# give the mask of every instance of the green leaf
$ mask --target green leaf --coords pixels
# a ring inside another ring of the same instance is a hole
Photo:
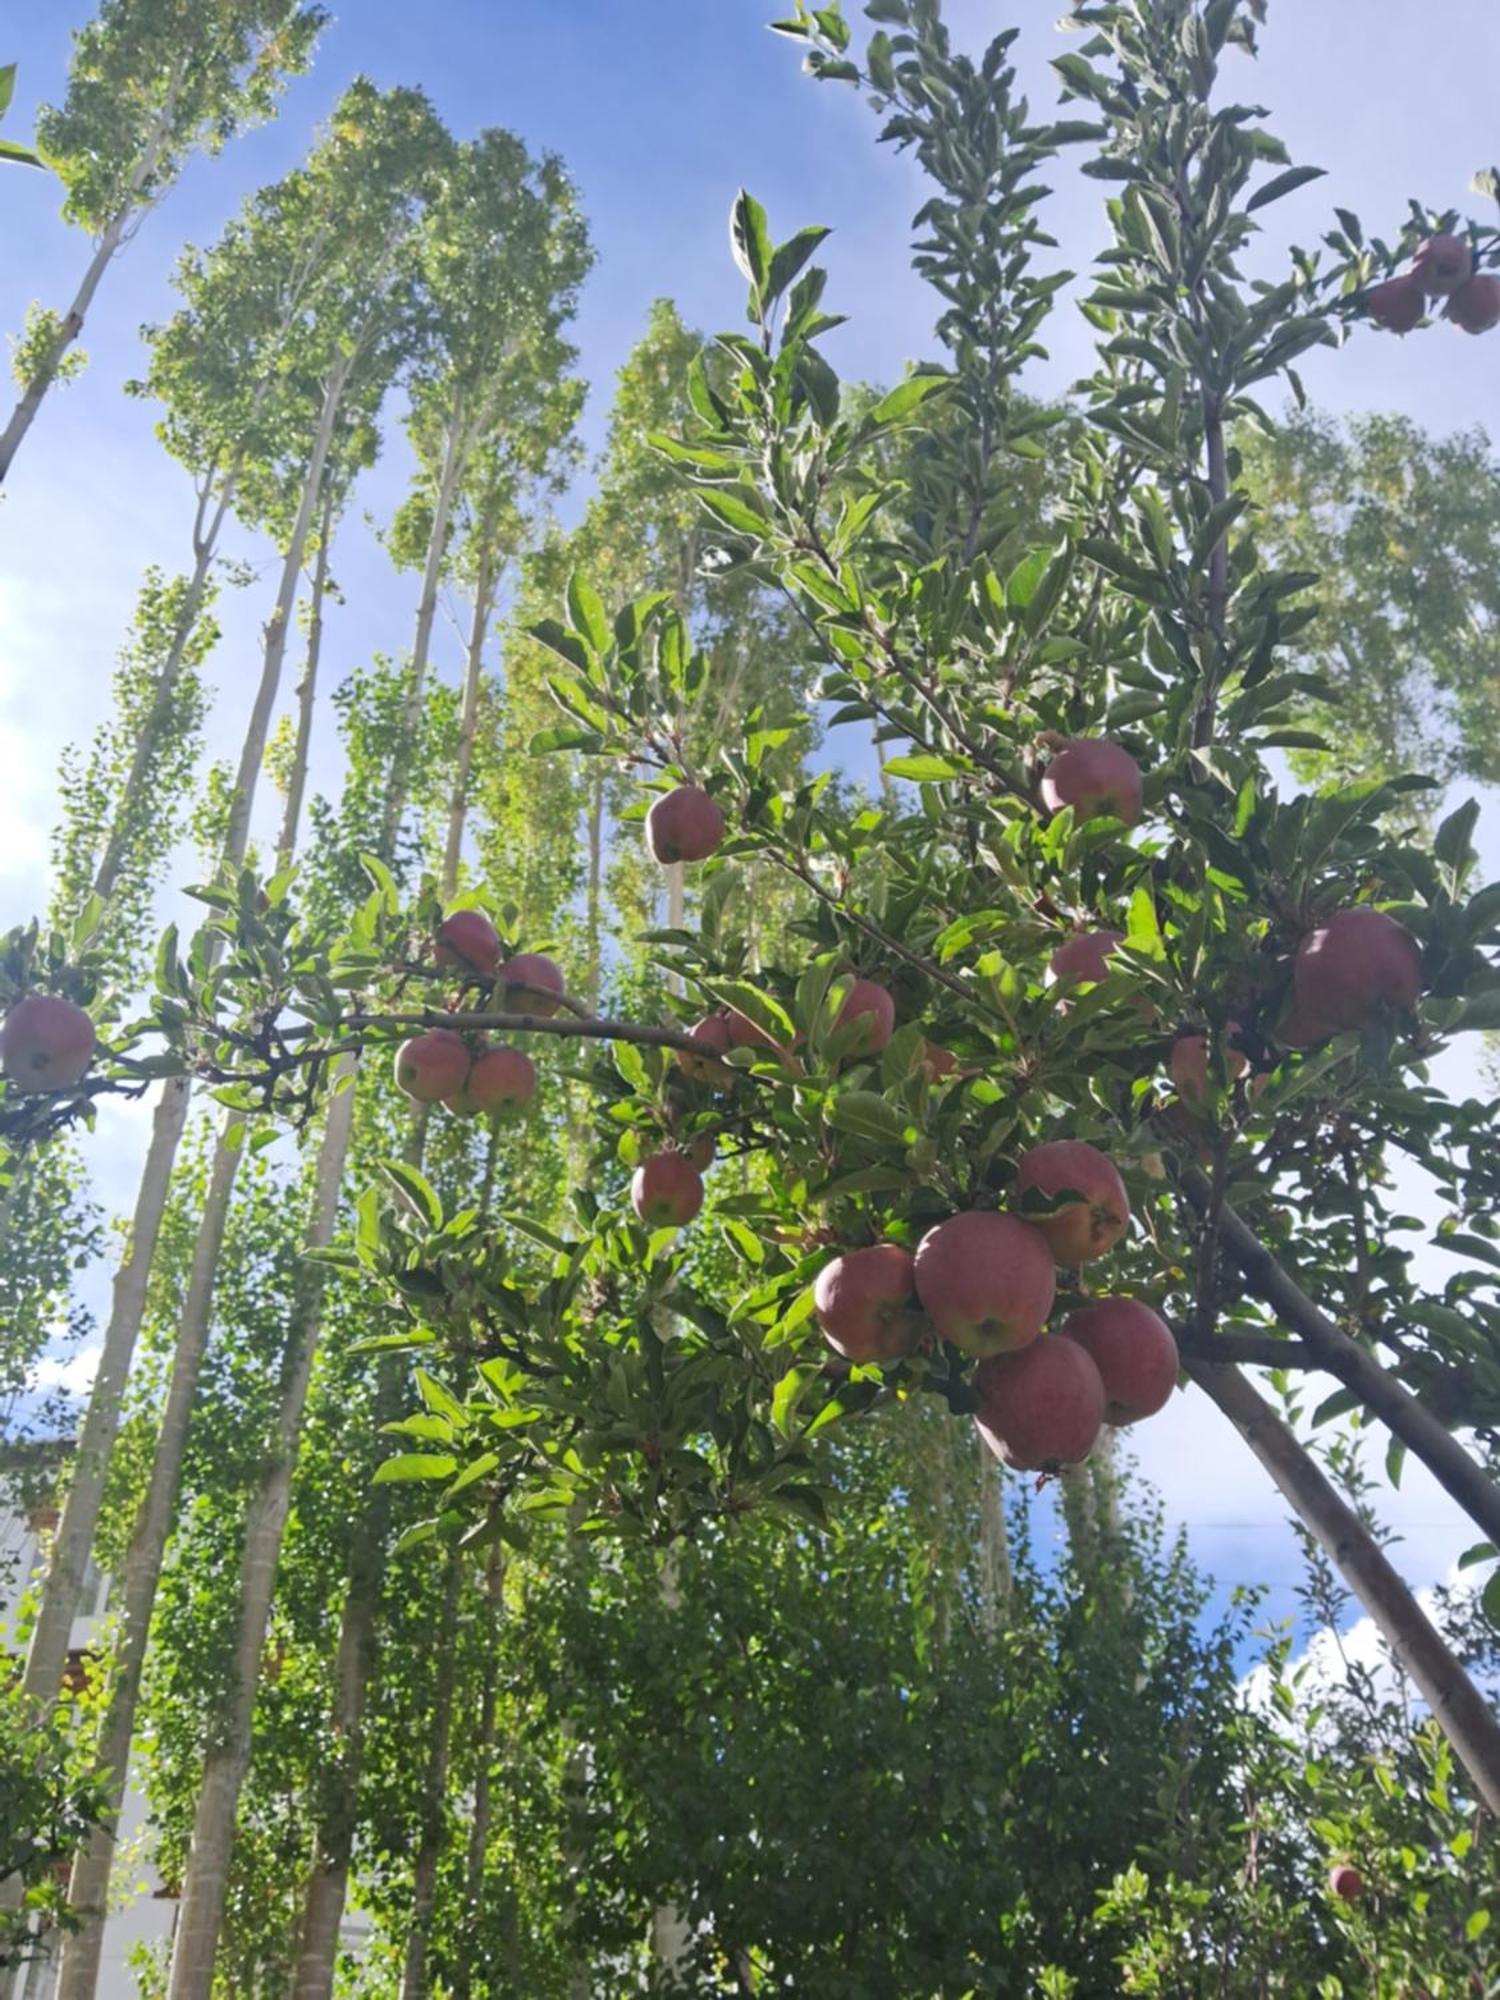
[[[773,1425],[784,1436],[790,1436],[796,1405],[809,1383],[817,1377],[819,1370],[814,1367],[791,1368],[777,1383],[773,1392],[771,1413]]]
[[[414,1213],[425,1218],[432,1230],[441,1229],[443,1222],[443,1208],[437,1193],[419,1170],[408,1162],[397,1160],[386,1160],[381,1163],[381,1170],[405,1199]]]
[[[13,62],[0,67],[0,116],[3,116],[12,101],[17,73],[17,65]]]
[[[374,1484],[386,1484],[449,1479],[458,1468],[459,1460],[453,1454],[421,1453],[404,1453],[383,1462],[374,1473]]]
[[[941,374],[915,374],[906,378],[879,401],[866,419],[868,427],[893,425],[906,419],[933,395],[952,386],[951,377]]]
[[[747,190],[741,189],[736,196],[731,212],[730,225],[731,250],[737,266],[760,295],[764,293],[771,266],[772,250],[765,211]]]
[[[814,251],[830,232],[826,226],[811,225],[802,229],[785,243],[777,247],[771,260],[765,294],[767,302],[780,296],[796,277]]]
[[[567,585],[567,604],[574,627],[582,634],[596,653],[604,653],[609,646],[610,636],[609,622],[601,598],[581,572],[575,571]]]
[[[734,493],[716,489],[698,489],[698,498],[707,510],[735,532],[747,534],[758,539],[766,534],[768,523],[758,495],[751,488],[741,487]]]
[[[1256,191],[1247,202],[1245,212],[1252,213],[1315,179],[1323,177],[1325,170],[1310,165],[1290,168],[1275,176]]]
[[[8,140],[0,139],[0,159],[7,159],[44,170],[44,162],[32,151],[23,146]]]
[[[921,783],[941,782],[969,777],[969,771],[947,759],[934,754],[918,753],[888,759],[884,767],[887,775]]]
[[[842,1093],[833,1099],[826,1112],[827,1122],[836,1129],[877,1142],[905,1142],[909,1121],[891,1106],[879,1092],[855,1090]]]
[[[569,750],[576,750],[585,754],[596,754],[605,747],[606,739],[599,731],[569,725],[553,725],[534,733],[528,744],[528,755],[547,755]]]

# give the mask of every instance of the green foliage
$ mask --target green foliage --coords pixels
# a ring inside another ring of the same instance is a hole
[[[30,1701],[13,1677],[11,1663],[0,1654],[0,1878],[20,1892],[0,1910],[0,1971],[27,1965],[37,1956],[40,1926],[67,1922],[65,1882],[59,1879],[59,1869],[98,1819],[102,1803],[100,1782],[88,1769],[71,1732],[67,1710],[60,1708],[39,1722]]]
[[[239,130],[269,118],[287,81],[305,70],[326,15],[322,7],[291,0],[105,0],[95,17],[75,33],[68,92],[61,107],[43,107],[38,120],[38,148],[64,184],[67,219],[97,234],[118,218],[151,204],[170,186],[193,151],[217,152]]]
[[[79,374],[87,364],[87,353],[74,345],[58,359],[58,349],[67,347],[62,314],[33,301],[28,307],[22,334],[11,337],[11,372],[18,389],[24,394],[38,385],[49,383],[65,385]]]

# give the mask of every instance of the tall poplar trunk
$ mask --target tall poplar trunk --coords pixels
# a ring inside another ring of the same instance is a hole
[[[412,665],[382,829],[382,851],[388,858],[393,854],[405,793],[405,746],[413,742],[420,729],[432,635],[453,510],[467,460],[469,441],[460,403],[457,397],[448,430],[444,458],[436,491],[412,653]]]
[[[388,1501],[379,1487],[354,1527],[348,1587],[338,1637],[338,1728],[343,1747],[322,1803],[302,1913],[302,1931],[292,1983],[293,2000],[330,2000],[354,1842],[364,1747],[364,1714],[376,1657],[374,1637],[384,1566]],[[412,647],[412,685],[408,694],[408,725],[418,722],[432,644],[432,627],[464,454],[457,420],[453,421],[434,505]],[[472,755],[472,727],[478,715],[478,678],[494,604],[494,567],[484,564],[474,609],[464,684],[464,727]],[[468,807],[468,759],[450,797],[440,886],[445,903],[456,889]],[[384,824],[384,857],[392,858],[404,803],[404,761],[393,757]],[[419,1161],[426,1129],[419,1107],[412,1123],[412,1154]],[[377,1402],[390,1402],[396,1391],[391,1372],[383,1365]]]
[[[208,1332],[214,1283],[240,1151],[221,1137],[216,1146],[173,1357],[172,1373],[146,1494],[134,1524],[119,1597],[121,1637],[102,1728],[98,1763],[109,1775],[109,1798],[104,1819],[74,1861],[69,1902],[82,1916],[81,1927],[64,1941],[57,2000],[91,2000],[96,1989],[116,1825],[121,1811],[150,1622],[175,1508],[191,1413]],[[278,690],[306,544],[353,358],[346,353],[330,373],[292,535],[286,549],[276,603],[266,625],[262,673],[243,745],[226,830],[220,872],[231,879],[243,864],[248,844],[252,810]],[[148,1155],[146,1174],[169,1176],[183,1124],[178,1122],[164,1163]],[[139,1287],[143,1307],[149,1259]],[[181,1115],[186,1116],[185,1079]]]
[[[276,851],[277,871],[289,866],[295,853],[306,789],[322,641],[325,597],[328,577],[328,554],[333,526],[334,501],[331,491],[324,499],[310,603],[306,653],[302,677],[297,687],[298,715],[293,757]]]
[[[58,1691],[100,1513],[127,1380],[144,1311],[146,1288],[167,1200],[171,1171],[186,1118],[190,1087],[184,1077],[163,1084],[124,1258],[117,1272],[100,1358],[79,1434],[73,1466],[27,1652],[23,1685],[35,1701],[50,1702]],[[204,521],[208,492],[202,496],[194,536],[195,564],[169,649],[159,672],[150,711],[138,737],[130,769],[91,887],[104,902],[112,895],[127,854],[131,821],[159,733],[173,702],[205,594],[210,568],[238,478],[237,463],[224,474],[214,512]]]
[[[279,1405],[271,1446],[246,1517],[240,1584],[240,1617],[234,1666],[225,1708],[206,1753],[183,1886],[168,1987],[169,2000],[198,2000],[212,1991],[213,1970],[225,1904],[238,1800],[250,1760],[259,1664],[264,1651],[302,1421],[314,1360],[327,1272],[324,1264],[304,1261],[295,1284]],[[353,1118],[354,1092],[351,1086],[332,1096],[317,1164],[307,1248],[326,1249],[333,1239]]]
[[[978,1460],[978,1500],[980,1519],[979,1562],[979,1597],[981,1629],[992,1638],[1007,1620],[1013,1580],[1004,1509],[1003,1471],[975,1427],[971,1441]]]
[[[504,1565],[499,1543],[492,1545],[486,1572],[485,1631],[480,1703],[474,1750],[474,1795],[466,1854],[463,1935],[470,1940],[477,1938],[483,1915],[487,1853],[492,1816],[493,1763],[497,1741],[498,1675],[498,1632],[503,1613]],[[452,1973],[452,2000],[470,2000],[473,1982],[473,1956],[465,1951]]]
[[[0,439],[0,484],[7,478],[12,462],[68,352],[81,333],[103,275],[124,240],[140,194],[157,165],[169,137],[184,74],[185,62],[180,58],[162,106],[131,175],[124,198],[101,232],[94,252],[74,299],[45,355],[20,396]]]
[[[428,1761],[423,1794],[422,1829],[414,1867],[413,1892],[399,2000],[426,2000],[430,1990],[429,1960],[438,1873],[447,1835],[446,1798],[458,1656],[455,1628],[462,1580],[462,1558],[456,1546],[449,1553],[441,1617],[439,1655],[431,1709]]]
[[[458,750],[450,802],[442,871],[442,893],[445,900],[455,892],[458,879],[474,748],[477,734],[484,648],[493,611],[498,578],[490,550],[486,549],[480,557],[467,649]]]

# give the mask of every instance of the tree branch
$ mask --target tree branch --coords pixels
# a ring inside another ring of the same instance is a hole
[[[1257,1296],[1294,1332],[1303,1338],[1319,1364],[1354,1393],[1433,1474],[1450,1496],[1493,1542],[1500,1544],[1500,1489],[1441,1422],[1394,1377],[1318,1308],[1227,1201],[1218,1219],[1219,1242]],[[1208,1215],[1211,1192],[1203,1175],[1190,1167],[1180,1176],[1183,1194],[1200,1217]]]
[[[1491,1813],[1500,1812],[1500,1722],[1352,1507],[1341,1497],[1280,1417],[1235,1368],[1190,1361],[1189,1374],[1237,1428],[1277,1486],[1347,1580],[1376,1623],[1393,1656],[1429,1705]]]

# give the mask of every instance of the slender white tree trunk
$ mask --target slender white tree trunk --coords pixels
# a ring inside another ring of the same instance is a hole
[[[306,788],[323,632],[323,619],[328,573],[328,554],[333,524],[333,503],[331,494],[324,501],[310,603],[306,653],[302,677],[298,685],[298,716],[296,737],[276,855],[277,870],[289,866],[296,849]]]
[[[426,2000],[430,1992],[429,1960],[438,1871],[447,1837],[446,1799],[458,1654],[455,1629],[462,1581],[462,1559],[456,1547],[450,1550],[438,1639],[439,1655],[429,1719],[429,1750],[423,1802],[423,1825],[414,1867],[413,1892],[399,2000]]]
[[[479,1713],[474,1750],[474,1794],[465,1865],[465,1936],[477,1937],[484,1910],[486,1865],[492,1814],[493,1764],[497,1739],[498,1635],[503,1612],[504,1564],[499,1544],[491,1547],[486,1573],[486,1638]],[[453,2000],[469,2000],[473,1989],[473,1961],[466,1953],[453,1974]]]
[[[302,1421],[315,1357],[327,1267],[310,1261],[301,1267],[294,1294],[280,1400],[271,1447],[247,1514],[241,1577],[240,1614],[234,1670],[226,1706],[206,1755],[183,1886],[168,1987],[169,2000],[200,2000],[212,1991],[214,1965],[225,1904],[237,1805],[250,1760],[259,1664],[264,1651]],[[353,1087],[336,1092],[331,1101],[316,1169],[308,1249],[324,1249],[332,1242],[353,1120]]]
[[[337,1767],[330,1772],[306,1892],[298,1957],[291,1988],[293,2000],[331,2000],[353,1845],[363,1747],[363,1721],[375,1660],[374,1634],[383,1566],[387,1497],[381,1488],[366,1506],[354,1534],[337,1658],[335,1728],[341,1747]],[[440,888],[444,901],[455,892],[468,806],[468,780],[481,664],[494,605],[496,566],[482,565],[468,647],[462,743],[468,748],[451,795]],[[425,678],[438,585],[459,475],[451,439],[425,563],[413,657],[414,687]],[[398,1391],[394,1369],[383,1366],[376,1401],[383,1421],[393,1414]],[[393,842],[405,794],[395,777],[386,823],[388,844]],[[411,1153],[419,1160],[426,1130],[419,1110],[413,1120]]]
[[[447,553],[450,521],[468,458],[470,440],[461,408],[456,402],[449,425],[444,460],[436,493],[413,644],[410,681],[402,718],[401,743],[411,744],[420,728],[439,589]],[[405,760],[398,750],[393,767],[382,832],[382,850],[388,857],[392,854],[405,798]]]
[[[458,752],[451,796],[442,872],[442,893],[445,899],[453,894],[457,885],[474,748],[477,732],[484,646],[493,609],[496,579],[488,551],[481,558],[476,585],[467,651]]]
[[[1003,1472],[975,1428],[972,1439],[978,1466],[980,1527],[979,1564],[979,1591],[981,1627],[992,1638],[1006,1621],[1013,1585],[1012,1571],[1004,1511]]]
[[[15,457],[67,353],[81,333],[103,275],[121,245],[137,206],[137,200],[159,161],[171,129],[183,78],[184,64],[180,59],[161,109],[134,168],[119,208],[105,225],[77,293],[47,353],[21,395],[0,438],[0,483],[5,480]]]
[[[75,1859],[69,1901],[83,1916],[82,1927],[64,1941],[57,2000],[93,2000],[97,1980],[103,1920],[150,1621],[177,1498],[192,1406],[209,1329],[214,1284],[240,1152],[221,1137],[215,1149],[172,1364],[172,1375],[145,1496],[134,1526],[119,1597],[122,1631],[100,1746],[99,1765],[110,1773],[111,1800],[104,1824]],[[262,674],[244,741],[226,832],[221,870],[231,876],[244,863],[252,809],[278,689],[313,508],[320,492],[337,415],[353,361],[342,356],[330,375],[293,532],[285,554],[276,603],[266,627]],[[179,1123],[162,1171],[169,1175],[182,1127]],[[140,1280],[140,1301],[144,1305],[149,1258]],[[140,1316],[129,1338],[133,1349]]]

